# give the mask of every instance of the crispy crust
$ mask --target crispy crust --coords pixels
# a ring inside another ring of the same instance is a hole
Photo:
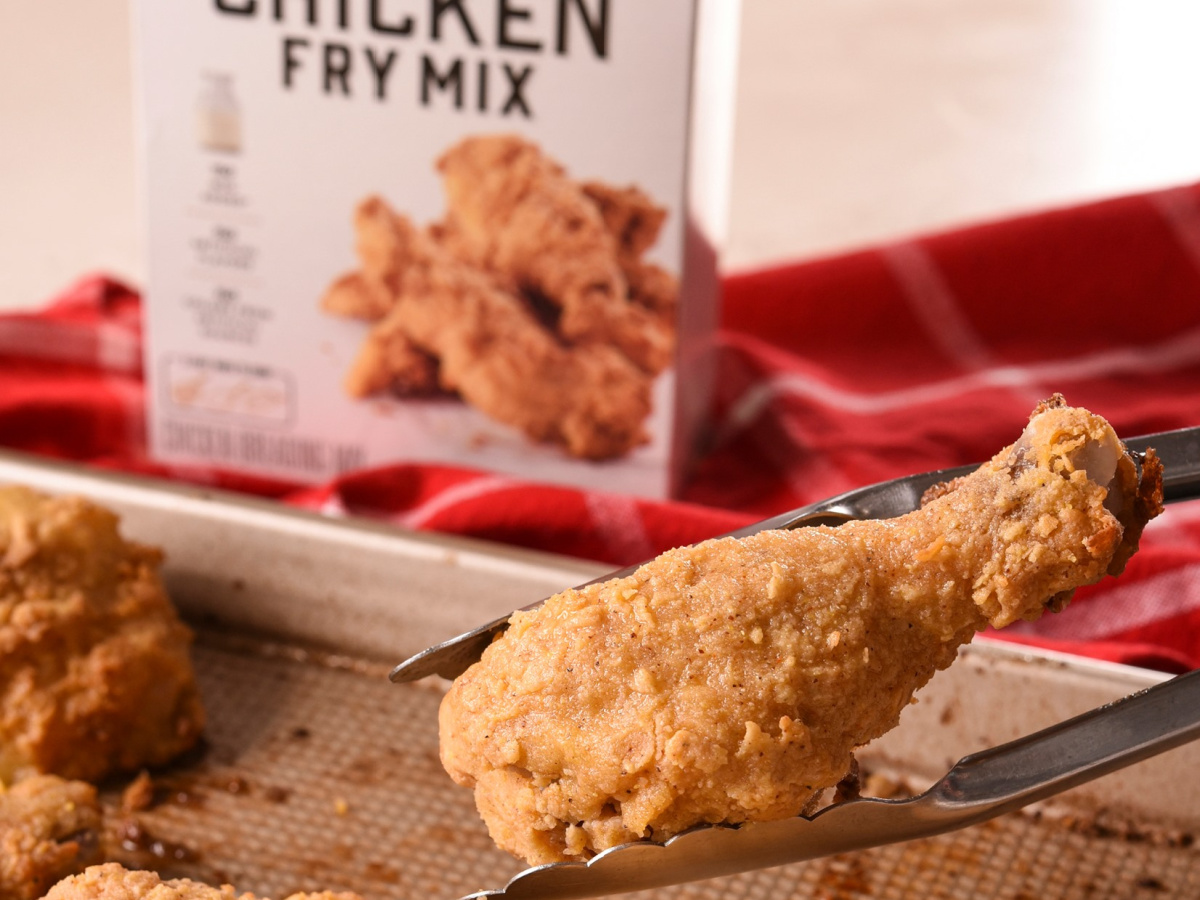
[[[438,162],[448,200],[447,224],[456,234],[455,245],[467,260],[544,297],[561,308],[560,331],[569,342],[613,344],[645,371],[657,374],[670,363],[674,341],[659,319],[640,306],[629,302],[630,290],[621,262],[623,244],[608,227],[614,223],[622,237],[644,242],[648,229],[625,228],[634,217],[618,192],[612,192],[609,223],[595,201],[535,145],[514,135],[471,137],[448,150]]]
[[[81,874],[65,879],[54,886],[46,896],[46,900],[261,900],[250,893],[239,893],[229,884],[218,888],[188,879],[164,880],[154,872],[126,869],[115,862],[88,868]],[[293,893],[284,900],[363,900],[355,893],[324,891],[312,893]]]
[[[121,539],[115,515],[79,497],[47,497],[24,487],[0,488],[0,778],[9,779],[19,770],[28,769],[94,781],[111,773],[164,763],[193,745],[202,731],[204,716],[189,657],[191,632],[181,624],[166,595],[158,573],[162,555],[156,550]]]
[[[389,209],[383,201],[373,197],[364,203],[359,217],[375,222],[374,232],[391,236],[391,270],[396,274],[398,302],[375,330],[394,330],[406,336],[416,347],[439,361],[438,377],[443,388],[457,391],[465,400],[499,421],[521,429],[534,440],[561,443],[572,455],[599,460],[622,454],[646,439],[641,426],[650,409],[649,379],[613,348],[602,346],[564,348],[541,326],[522,299],[477,270],[447,254],[438,242]]]
[[[360,272],[349,272],[338,278],[327,290],[321,301],[321,308],[328,313],[343,317],[360,319],[366,321],[378,321],[394,306],[395,298],[392,292],[384,285],[370,279]]]
[[[365,199],[354,213],[359,269],[334,280],[320,302],[325,313],[374,323],[343,381],[346,392],[357,400],[384,393],[414,398],[452,390],[493,418],[522,429],[533,440],[557,443],[576,456],[599,461],[622,455],[647,440],[642,422],[650,414],[649,381],[671,363],[680,285],[674,275],[641,257],[657,239],[667,212],[636,187],[615,188],[596,181],[578,185],[535,145],[514,136],[484,136],[465,139],[439,161],[451,207],[446,218],[420,231],[420,241],[411,241],[412,225],[376,196]],[[577,401],[570,410],[545,398],[566,391]],[[445,370],[442,351],[453,346],[454,362]],[[555,379],[553,390],[548,383],[518,383],[519,378]],[[449,301],[439,309],[431,303],[431,290]],[[489,385],[482,378],[488,371],[501,380]],[[485,328],[500,322],[502,331],[490,335]],[[436,329],[449,335],[434,339]]]
[[[64,780],[54,776],[31,776],[0,795],[0,896],[9,900],[37,900],[58,880],[81,869],[98,858],[101,846],[101,814],[94,787],[82,782]]]
[[[442,762],[456,782],[475,789],[477,805],[498,845],[534,864],[582,856],[640,838],[664,839],[698,823],[768,820],[795,815],[848,773],[853,749],[892,728],[914,693],[980,629],[1033,618],[1064,603],[1076,587],[1104,578],[1124,553],[1137,522],[1124,523],[1106,505],[1124,456],[1108,423],[1084,410],[1058,407],[1038,410],[1021,440],[909,516],[714,540],[668,552],[625,578],[564,592],[534,611],[514,614],[510,627],[450,689],[439,712]],[[1131,506],[1151,513],[1161,500],[1152,474]]]

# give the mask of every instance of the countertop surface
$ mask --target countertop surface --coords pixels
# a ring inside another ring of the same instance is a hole
[[[726,271],[819,256],[932,230],[1120,193],[1196,180],[1200,172],[1200,125],[1188,102],[1200,88],[1200,56],[1191,51],[1200,26],[1200,6],[1183,0],[971,0],[842,0],[835,2],[743,0]],[[129,0],[11,0],[0,6],[0,308],[34,307],[81,273],[102,270],[140,284],[144,267],[137,193]]]

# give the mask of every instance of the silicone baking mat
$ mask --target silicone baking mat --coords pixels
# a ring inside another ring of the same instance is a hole
[[[438,763],[436,722],[440,692],[431,685],[395,686],[386,681],[386,667],[349,658],[292,650],[279,645],[202,632],[194,654],[209,714],[205,747],[173,767],[153,774],[154,798],[147,809],[120,812],[120,784],[108,790],[110,856],[126,863],[277,898],[299,890],[352,890],[368,898],[457,898],[479,889],[499,888],[522,866],[492,845],[474,809],[471,792],[453,784]],[[955,834],[729,878],[632,895],[640,898],[793,898],[903,900],[910,898],[1119,900],[1200,897],[1200,853],[1189,834],[1057,814],[1050,807],[1041,814],[1017,813]]]

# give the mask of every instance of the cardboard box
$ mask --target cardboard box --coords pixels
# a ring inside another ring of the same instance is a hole
[[[181,4],[138,0],[135,17],[149,258],[147,359],[152,453],[166,462],[213,464],[308,481],[395,461],[448,463],[549,481],[655,496],[667,496],[683,471],[706,406],[716,295],[716,247],[724,214],[738,8],[725,0],[220,0]]]

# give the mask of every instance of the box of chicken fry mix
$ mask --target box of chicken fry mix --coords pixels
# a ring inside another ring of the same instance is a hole
[[[451,464],[531,479],[652,496],[669,496],[684,473],[707,407],[716,305],[716,265],[727,183],[738,9],[735,0],[207,0],[179,4],[136,0],[135,21],[148,259],[146,360],[152,453],[167,463],[212,465],[304,481],[323,481],[347,470],[403,462]]]

